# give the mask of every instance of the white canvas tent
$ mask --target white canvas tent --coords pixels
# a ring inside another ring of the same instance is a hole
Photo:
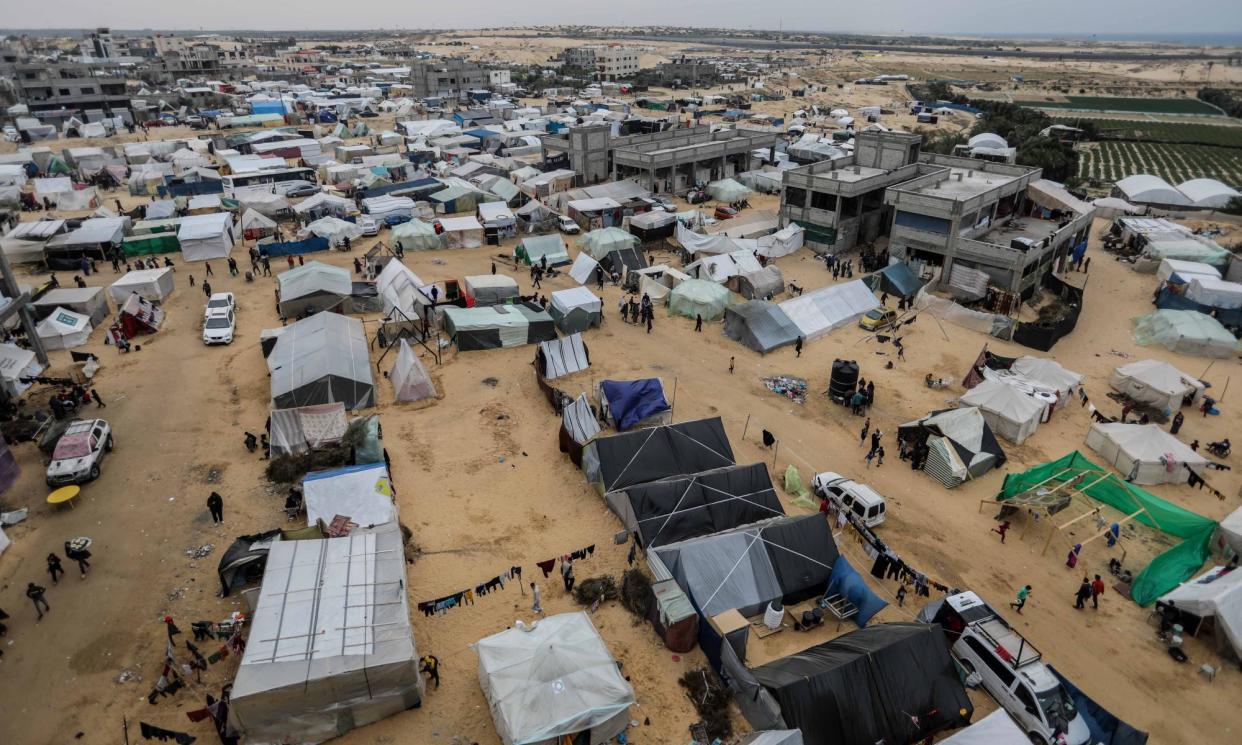
[[[37,324],[36,331],[44,345],[48,350],[71,349],[87,343],[92,329],[91,321],[89,317],[58,306],[53,312]]]
[[[1222,309],[1237,309],[1242,308],[1242,284],[1237,283],[1207,276],[1195,276],[1190,279],[1185,295],[1188,299],[1206,306]]]
[[[143,298],[154,303],[160,302],[171,294],[174,288],[173,283],[173,268],[163,268],[131,271],[109,286],[108,294],[118,306],[128,299],[132,293],[137,293]]]
[[[1157,270],[1157,278],[1160,283],[1168,282],[1175,274],[1184,282],[1188,282],[1196,276],[1203,276],[1220,279],[1221,275],[1217,268],[1201,262],[1187,261],[1175,259],[1163,259]]]
[[[1179,409],[1186,403],[1195,403],[1206,389],[1202,382],[1165,362],[1148,359],[1138,361],[1117,367],[1110,381],[1110,386],[1137,401],[1170,414]]]
[[[602,320],[602,300],[584,286],[553,292],[550,297],[550,314],[561,331],[568,334],[578,333],[592,327],[599,326]]]
[[[780,303],[781,308],[789,319],[797,326],[806,340],[813,340],[837,328],[852,323],[864,314],[880,305],[879,300],[862,280],[858,279],[846,283],[829,286]]]
[[[1186,467],[1194,469],[1196,473],[1202,474],[1208,461],[1179,439],[1154,424],[1107,423],[1097,422],[1090,429],[1085,440],[1086,445],[1100,454],[1103,460],[1114,467],[1133,483],[1149,485],[1169,483],[1187,483],[1190,473]]]
[[[1013,363],[1011,370],[1015,371],[1036,382],[1065,394],[1081,383],[1082,375],[1067,369],[1054,360],[1030,356],[1022,356]]]
[[[38,375],[44,370],[44,366],[39,363],[33,351],[10,344],[0,344],[0,385],[9,396],[15,398],[30,387],[30,383],[22,382],[22,378]]]
[[[985,380],[960,398],[961,405],[978,407],[985,420],[995,433],[1013,442],[1020,444],[1035,433],[1045,409],[1045,404],[1015,387],[999,380]]]
[[[1201,619],[1214,619],[1217,647],[1219,651],[1227,652],[1234,660],[1242,659],[1242,570],[1221,566],[1216,566],[1201,575],[1180,585],[1160,598],[1161,602],[1173,601],[1180,612],[1191,614]]]
[[[362,229],[354,223],[333,217],[324,217],[308,224],[304,230],[307,235],[311,234],[328,239],[330,244],[335,247],[342,246],[346,238],[355,241],[362,236]]]
[[[188,216],[181,220],[177,236],[181,249],[184,261],[203,261],[224,258],[230,254],[234,245],[232,214],[223,212]]]
[[[526,628],[513,628],[485,638],[473,645],[479,659],[478,676],[500,737],[505,745],[556,745],[565,737],[589,731],[589,743],[605,744],[627,728],[630,707],[635,701],[633,690],[620,673],[614,659],[585,612],[549,616]]]
[[[437,396],[434,384],[422,362],[410,346],[407,339],[402,338],[394,367],[389,376],[394,388],[397,401],[417,401]]]
[[[385,463],[374,463],[314,472],[306,475],[302,483],[308,525],[321,523],[325,526],[330,525],[336,516],[344,516],[361,528],[376,526],[396,521],[397,513],[392,485]]]
[[[387,262],[376,279],[376,288],[382,300],[385,319],[392,321],[418,320],[423,317],[424,309],[431,305],[431,299],[421,290],[425,286],[422,280],[398,259],[394,259]]]
[[[581,251],[575,258],[569,272],[570,276],[581,285],[585,285],[592,281],[599,265],[597,261],[593,258],[585,251]]]
[[[588,369],[589,365],[589,356],[579,333],[575,333],[565,337],[539,342],[539,354],[543,360],[543,368],[542,373],[545,379],[551,380]]]
[[[1003,708],[999,708],[984,718],[940,741],[939,745],[1028,745],[1031,741]]]
[[[422,684],[409,616],[401,533],[394,522],[385,529],[338,538],[273,542],[268,555],[263,581],[245,652],[235,678],[228,722],[249,743],[319,743],[421,704]]]
[[[61,287],[50,290],[33,302],[36,318],[44,318],[58,308],[63,308],[87,316],[91,326],[96,328],[109,314],[109,308],[104,288],[100,287]]]
[[[442,217],[438,221],[443,230],[442,238],[445,248],[474,248],[482,245],[484,234],[484,228],[474,216],[466,216],[464,217]]]
[[[417,219],[411,220],[393,227],[391,231],[390,238],[394,246],[398,246],[402,252],[414,250],[435,250],[442,247],[440,236],[435,231],[433,226]]]

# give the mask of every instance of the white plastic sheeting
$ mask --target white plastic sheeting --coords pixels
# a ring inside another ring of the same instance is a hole
[[[87,343],[92,327],[89,317],[58,306],[45,318],[37,324],[36,329],[38,336],[46,348],[50,350],[74,348]]]
[[[393,385],[397,401],[418,401],[436,396],[435,386],[425,367],[406,339],[402,338],[396,362],[389,377]]]
[[[1013,324],[1012,319],[996,314],[970,310],[946,298],[942,298],[931,294],[925,288],[921,288],[914,300],[914,308],[920,311],[928,311],[941,320],[963,328],[1003,338],[1009,338]]]
[[[955,733],[951,736],[941,741],[939,745],[1029,745],[1030,740],[1004,709],[1000,708],[986,717]]]
[[[212,213],[208,214],[188,216],[182,219],[178,229],[177,237],[184,261],[197,261],[224,258],[230,254],[234,244],[231,213]]]
[[[1067,369],[1054,360],[1030,356],[1024,356],[1017,359],[1010,368],[1032,380],[1047,386],[1062,393],[1066,393],[1081,383],[1082,375]]]
[[[1139,345],[1160,345],[1176,353],[1226,359],[1234,357],[1238,350],[1238,340],[1214,317],[1196,311],[1176,310],[1159,310],[1153,313],[1135,319],[1134,338]]]
[[[1207,306],[1222,309],[1235,309],[1242,308],[1242,284],[1206,276],[1199,275],[1190,279],[1185,295],[1188,299]]]
[[[734,202],[739,201],[753,194],[751,189],[733,179],[724,179],[707,184],[706,191],[714,199],[724,202]]]
[[[1183,372],[1166,362],[1150,359],[1133,362],[1116,368],[1110,380],[1111,387],[1140,402],[1170,413],[1181,408],[1185,399],[1189,398],[1192,403],[1201,396],[1205,388],[1204,384],[1196,378]]]
[[[540,342],[540,349],[546,364],[544,378],[551,380],[585,370],[589,367],[589,359],[580,334],[576,333],[562,338]]]
[[[872,309],[879,307],[880,301],[862,280],[858,279],[846,283],[829,286],[780,303],[781,310],[798,328],[805,339],[809,341],[820,337],[837,328],[850,324]]]
[[[325,526],[331,524],[336,516],[348,517],[350,521],[363,528],[395,521],[396,515],[392,484],[387,470],[383,462],[311,473],[304,478],[302,486],[308,526],[321,522]]]
[[[131,271],[109,286],[108,294],[118,306],[126,300],[135,292],[148,301],[155,302],[163,301],[173,290],[173,268],[159,268],[158,269],[138,270]]]
[[[33,351],[11,344],[0,344],[0,383],[11,398],[15,398],[30,387],[31,383],[21,380],[37,375],[45,369],[38,361]]]
[[[295,454],[338,443],[347,431],[348,425],[344,403],[333,403],[286,409],[271,409],[269,413],[271,421],[271,449],[273,455]]]
[[[960,397],[961,405],[977,407],[983,414],[985,420],[995,433],[1013,442],[1020,444],[1035,433],[1047,405],[1001,380],[986,380]]]
[[[1220,279],[1221,275],[1217,268],[1201,262],[1186,261],[1175,259],[1163,259],[1157,270],[1157,278],[1160,283],[1166,282],[1175,274],[1187,282],[1197,276],[1203,276]]]
[[[1234,659],[1242,659],[1242,570],[1233,569],[1223,566],[1216,566],[1159,598],[1161,602],[1173,601],[1181,612],[1192,614],[1200,618],[1214,618],[1218,634],[1217,641],[1218,650],[1224,644],[1229,644]]]
[[[726,309],[732,302],[732,293],[724,286],[711,281],[690,279],[680,283],[669,295],[668,305],[671,313],[693,319],[701,318],[705,321],[712,321],[722,318]]]
[[[304,230],[307,233],[328,239],[332,246],[341,246],[347,237],[352,241],[356,240],[362,236],[362,230],[356,224],[333,217],[325,217],[308,224]]]
[[[1102,459],[1123,474],[1128,481],[1139,484],[1149,485],[1169,483],[1187,483],[1190,472],[1182,465],[1188,465],[1198,473],[1204,472],[1207,461],[1179,439],[1154,424],[1129,424],[1096,422],[1085,437],[1086,445],[1099,453]]]
[[[592,281],[599,265],[597,261],[589,255],[586,251],[582,251],[575,258],[569,272],[570,276],[581,285],[585,285]]]
[[[435,250],[441,248],[442,244],[440,237],[436,232],[433,226],[418,219],[411,219],[392,228],[390,238],[394,246],[400,246],[402,252],[416,250]]]
[[[482,225],[473,215],[464,217],[445,217],[438,220],[444,231],[442,235],[445,248],[475,248],[481,246],[484,238],[484,230]]]
[[[431,299],[420,289],[425,286],[421,279],[399,260],[394,259],[387,262],[376,279],[376,287],[382,301],[384,317],[390,320],[416,320],[422,317],[424,308],[431,305]]]

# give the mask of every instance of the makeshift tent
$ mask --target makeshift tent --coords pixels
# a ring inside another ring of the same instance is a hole
[[[859,279],[823,288],[780,303],[780,308],[799,330],[804,338],[809,341],[820,337],[837,328],[853,323],[864,314],[880,305],[879,300],[863,281]]]
[[[36,318],[43,319],[59,308],[63,308],[87,316],[91,327],[97,326],[109,315],[109,308],[104,288],[100,287],[76,288],[59,287],[49,290],[32,303]]]
[[[757,271],[743,272],[728,279],[725,285],[747,299],[758,299],[769,300],[785,290],[785,284],[779,268],[774,263]]]
[[[1085,441],[1086,445],[1100,454],[1103,460],[1123,474],[1128,482],[1141,484],[1186,483],[1190,474],[1189,468],[1201,475],[1206,469],[1207,460],[1177,438],[1154,424],[1133,424],[1117,422],[1108,423],[1096,422],[1088,432]]]
[[[332,217],[324,217],[308,224],[303,232],[309,235],[313,235],[327,239],[332,246],[343,246],[346,238],[355,241],[362,237],[362,229],[354,223]]]
[[[1023,375],[1031,380],[1053,389],[1063,394],[1069,393],[1072,389],[1080,384],[1082,379],[1081,375],[1065,368],[1054,360],[1029,356],[1023,356],[1015,360],[1010,369]]]
[[[583,447],[601,431],[595,415],[585,394],[580,394],[573,402],[566,405],[562,411],[562,421],[558,435],[560,451],[568,454],[575,465],[581,466]]]
[[[229,710],[229,725],[249,742],[322,742],[421,704],[422,684],[409,614],[401,533],[394,523],[385,529],[335,539],[278,541],[270,547],[261,590],[244,653],[235,678]]]
[[[982,413],[984,419],[994,432],[1011,441],[1020,444],[1034,434],[1046,409],[1046,404],[1022,391],[1015,386],[1000,380],[986,380],[970,390],[959,399],[961,405],[977,407]]]
[[[1216,319],[1199,311],[1163,309],[1135,319],[1133,336],[1136,343],[1143,345],[1160,345],[1176,353],[1225,359],[1233,358],[1238,352],[1238,340]]]
[[[579,332],[565,337],[540,342],[536,356],[536,366],[540,375],[547,380],[552,380],[584,370],[589,367],[589,353]]]
[[[577,287],[553,292],[550,297],[550,313],[558,329],[567,334],[578,333],[600,325],[602,321],[602,300],[584,287]]]
[[[570,276],[581,285],[584,285],[594,281],[596,273],[600,264],[583,250],[575,258],[569,272]]]
[[[563,742],[607,743],[625,730],[630,720],[629,707],[635,703],[635,694],[585,612],[548,616],[525,628],[511,628],[480,640],[473,647],[477,655],[479,679],[499,736],[505,745],[553,745]]]
[[[917,294],[923,283],[907,263],[896,263],[885,267],[863,278],[868,287],[875,293],[885,293],[897,297],[909,298]]]
[[[603,493],[672,476],[699,472],[735,464],[734,455],[719,416],[634,431],[596,439],[584,448],[582,467],[587,479]]]
[[[1200,304],[1214,308],[1232,310],[1242,308],[1242,284],[1207,276],[1193,276],[1188,282],[1185,292],[1186,298]]]
[[[399,260],[388,260],[376,279],[375,286],[382,300],[384,317],[390,321],[404,321],[424,318],[425,309],[431,307],[431,298],[422,290],[424,283]]]
[[[1217,534],[1213,540],[1213,549],[1227,561],[1231,560],[1237,556],[1242,556],[1242,508],[1238,508],[1220,521]]]
[[[331,524],[336,516],[343,516],[359,527],[367,528],[395,521],[397,516],[393,487],[385,463],[372,463],[316,472],[306,475],[301,482],[308,524],[320,524],[325,527]]]
[[[442,239],[445,248],[474,248],[482,245],[484,237],[484,228],[474,216],[465,216],[467,217],[441,218],[437,221],[443,230]]]
[[[249,208],[241,216],[240,225],[245,239],[256,240],[261,237],[275,234],[277,230],[277,222],[255,210]]]
[[[1078,491],[1127,515],[1133,515],[1136,522],[1183,540],[1177,545],[1157,557],[1135,578],[1131,588],[1131,597],[1139,605],[1148,605],[1199,570],[1210,555],[1210,542],[1216,528],[1216,523],[1166,501],[1110,473],[1075,451],[1057,460],[1037,466],[1021,473],[1007,474],[997,500],[1002,502],[1038,488],[1051,489],[1064,482],[1082,476]]]
[[[638,214],[630,218],[628,231],[644,242],[655,241],[673,236],[677,221],[674,214],[661,210],[654,210],[649,212]]]
[[[1186,616],[1193,616],[1197,632],[1201,631],[1204,622],[1210,622],[1215,639],[1217,651],[1221,652],[1234,661],[1242,659],[1242,571],[1234,567],[1217,565],[1192,580],[1186,582],[1159,598],[1162,603],[1173,602],[1183,617],[1183,625],[1188,627]]]
[[[939,745],[1028,745],[1031,741],[1023,730],[1018,726],[1004,709],[1000,708],[978,721],[940,741]]]
[[[9,398],[15,399],[30,387],[31,383],[23,382],[23,378],[28,378],[39,375],[45,368],[37,359],[33,351],[11,344],[0,344],[0,384]]]
[[[579,239],[578,244],[581,249],[596,261],[603,261],[606,257],[615,252],[626,252],[634,249],[639,242],[637,237],[620,228],[609,227],[590,231]]]
[[[693,319],[700,317],[706,321],[716,320],[722,317],[732,301],[732,293],[724,286],[708,280],[690,279],[682,282],[672,289],[668,299],[670,313]]]
[[[389,377],[393,385],[397,401],[417,401],[436,396],[435,386],[422,362],[412,349],[407,339],[402,337],[396,361]]]
[[[183,259],[187,261],[194,261],[224,258],[230,254],[235,241],[233,234],[232,215],[228,213],[213,213],[186,217],[182,219],[177,235],[181,248]]]
[[[343,197],[334,196],[323,192],[319,192],[292,206],[294,211],[298,215],[310,214],[315,215],[330,215],[338,217],[343,217],[354,211],[356,206],[354,202]]]
[[[753,732],[743,735],[737,745],[806,745],[800,730],[767,730]]]
[[[515,251],[517,258],[529,266],[538,264],[542,265],[544,258],[549,267],[566,265],[570,263],[568,250],[560,235],[554,233],[540,236],[527,236],[522,239]]]
[[[350,410],[373,406],[376,402],[367,343],[361,322],[332,312],[322,312],[284,327],[266,361],[271,375],[271,396],[274,408],[291,408],[339,402]]]
[[[736,202],[748,197],[753,194],[752,190],[733,179],[724,179],[708,183],[706,191],[712,198],[722,202]]]
[[[155,303],[160,302],[171,294],[174,288],[172,268],[161,268],[157,269],[135,270],[127,273],[109,286],[108,293],[112,300],[119,305],[127,300],[131,294],[136,293],[146,300]]]
[[[606,421],[611,421],[620,432],[640,425],[647,426],[651,424],[667,422],[670,415],[670,407],[664,395],[662,383],[658,378],[649,378],[633,381],[623,381],[603,380],[600,385],[602,415]]]
[[[967,724],[974,708],[959,678],[941,627],[914,623],[889,623],[862,629],[753,669],[753,676],[778,703],[785,725],[801,730],[806,745],[872,745],[877,742],[910,743],[929,738],[933,733]]]
[[[839,554],[828,524],[819,513],[791,517],[778,517],[725,531],[650,548],[647,557],[656,580],[675,579],[702,615],[709,618],[735,608],[744,618],[760,613],[773,601],[794,603],[823,594]]]
[[[1112,714],[1088,696],[1052,666],[1048,665],[1050,670],[1068,694],[1078,713],[1086,724],[1090,734],[1090,742],[1111,745],[1145,745],[1148,741],[1148,734],[1133,727]]]
[[[339,309],[352,293],[352,282],[348,270],[316,261],[312,261],[279,274],[278,279],[280,296],[279,309],[282,318],[297,318],[306,313],[316,313],[331,309]]]
[[[765,354],[781,347],[795,344],[801,332],[776,304],[757,300],[750,301],[727,307],[724,318],[724,332],[726,336],[739,342],[751,349]]]
[[[267,217],[275,216],[291,209],[291,204],[285,196],[273,192],[266,188],[236,189],[233,197],[246,211],[251,211]]]
[[[537,306],[527,303],[516,303],[511,305],[481,306],[468,308],[444,307],[444,329],[461,352],[517,346],[556,339],[555,325],[550,315]]]
[[[1170,414],[1188,403],[1195,403],[1206,388],[1202,382],[1165,362],[1149,359],[1138,361],[1117,367],[1110,381],[1110,386],[1136,401]]]
[[[517,281],[512,278],[502,274],[465,276],[462,283],[463,294],[475,304],[479,306],[500,305],[519,296],[519,289]]]
[[[48,350],[71,349],[87,343],[92,327],[89,317],[58,306],[53,312],[37,324],[36,331],[41,341]]]
[[[270,421],[270,446],[272,455],[282,455],[297,454],[339,443],[346,433],[348,426],[344,403],[332,403],[282,409],[271,409],[269,413]]]
[[[392,227],[390,238],[394,246],[399,248],[402,252],[420,250],[435,250],[441,248],[441,240],[434,227],[416,218]]]
[[[930,450],[924,470],[948,488],[952,488],[967,480],[976,478],[1005,462],[1006,457],[980,410],[974,406],[934,412],[923,418],[901,425],[898,432],[910,443],[926,442]]]
[[[845,557],[840,557],[833,566],[832,575],[824,592],[824,597],[840,596],[854,605],[858,610],[851,620],[859,627],[863,627],[888,604],[874,593]]]
[[[155,333],[161,326],[165,316],[165,312],[137,293],[131,293],[129,297],[118,303],[118,319],[124,333],[131,338],[140,334]]]
[[[1216,267],[1205,263],[1172,259],[1165,259],[1160,262],[1157,272],[1157,278],[1160,283],[1171,281],[1181,284],[1187,283],[1197,276],[1203,276],[1218,279],[1222,278],[1220,272]]]
[[[378,220],[384,220],[391,216],[412,217],[416,205],[414,200],[407,197],[397,197],[389,195],[384,195],[362,200],[364,211]]]
[[[764,463],[722,468],[690,475],[680,475],[607,493],[605,498],[610,508],[648,550],[658,546],[714,533],[785,515]]]
[[[221,595],[227,597],[231,592],[261,580],[272,544],[282,539],[282,530],[276,529],[264,533],[238,537],[222,555],[218,565],[217,570],[221,583]]]
[[[724,283],[739,275],[762,272],[764,268],[750,250],[741,249],[732,252],[703,256],[685,267],[684,272],[694,278],[710,280],[719,283]]]

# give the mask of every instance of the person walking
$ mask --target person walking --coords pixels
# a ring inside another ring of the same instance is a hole
[[[43,617],[44,611],[50,611],[50,606],[47,602],[44,596],[47,589],[30,581],[26,590],[26,596],[31,599],[38,614],[39,622]]]
[[[202,284],[202,289],[206,297],[210,298],[212,288],[210,283],[204,280]]]
[[[646,314],[646,322],[647,332],[649,335],[652,331],[653,325],[653,318],[654,314],[652,309],[649,308]]]
[[[213,490],[207,499],[207,506],[210,512],[214,524],[219,524],[223,522],[223,503],[222,496]]]
[[[877,467],[879,467],[883,465],[884,458],[885,454],[885,450],[883,446],[879,446],[876,451]]]
[[[1075,608],[1080,610],[1085,608],[1085,601],[1090,598],[1092,593],[1091,584],[1088,578],[1084,576],[1080,585],[1075,595]]]
[[[1082,271],[1085,273],[1089,273],[1089,269],[1091,261],[1091,257],[1087,256],[1085,260]]]
[[[879,449],[883,434],[882,431],[877,428],[871,435],[871,448],[873,451]]]
[[[564,586],[565,593],[572,593],[575,581],[573,565],[572,559],[562,559],[561,566],[561,574]]]
[[[694,329],[695,333],[701,332],[702,328],[702,322],[703,320],[701,314],[696,314],[696,321]]]
[[[905,598],[907,593],[906,585],[903,582],[899,587],[896,593],[896,598],[898,603],[898,607],[903,607]]]
[[[59,576],[64,574],[64,570],[62,566],[60,558],[55,553],[49,553],[46,560],[47,564],[47,569],[51,577],[53,585],[57,585],[59,580]]]
[[[532,590],[532,611],[536,614],[542,614],[543,612],[541,602],[541,590],[539,586],[536,582],[531,582],[530,586]]]
[[[213,271],[209,262],[204,262],[205,272],[205,276],[213,276]]]
[[[1093,609],[1099,610],[1099,598],[1103,593],[1105,589],[1105,586],[1099,574],[1095,574],[1090,586],[1091,592],[1091,598],[1093,605]]]
[[[490,264],[491,269],[491,273],[492,275],[496,275],[497,271],[496,265],[494,261]]]
[[[90,393],[95,403],[97,408],[105,408],[107,405],[102,400],[96,389],[90,388]]]
[[[1184,415],[1179,410],[1173,418],[1171,427],[1170,434],[1177,435],[1184,421]]]
[[[1003,521],[995,528],[993,528],[991,532],[999,533],[1001,542],[1004,545],[1007,531],[1010,529],[1011,525],[1010,521]]]
[[[1014,608],[1020,615],[1024,606],[1027,601],[1032,590],[1032,586],[1027,584],[1018,591],[1016,597],[1016,602],[1010,603],[1010,606]]]
[[[230,276],[237,276],[239,272],[237,263],[235,259],[231,256],[227,258],[227,264]]]
[[[866,466],[869,469],[873,460],[876,456],[878,450],[870,449],[864,458]]]
[[[432,655],[424,655],[420,661],[420,673],[427,673],[429,683],[434,683],[434,687],[438,690],[440,680],[439,673],[439,662],[438,658]]]
[[[90,552],[86,547],[79,548],[75,548],[70,541],[66,541],[64,545],[64,554],[69,560],[74,561],[78,564],[82,578],[86,578],[87,572],[91,565],[88,560],[91,556]]]
[[[264,257],[262,260],[262,268],[263,276],[269,277],[272,276],[270,258]]]
[[[867,438],[870,428],[871,424],[869,416],[867,417],[861,430],[860,437],[860,447],[866,443]]]
[[[732,375],[734,371],[735,367],[735,357],[731,355],[729,366],[729,374]]]
[[[798,336],[794,345],[796,357],[800,357],[803,347],[803,336]]]

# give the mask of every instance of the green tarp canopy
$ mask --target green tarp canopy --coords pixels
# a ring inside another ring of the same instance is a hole
[[[123,242],[123,250],[126,257],[179,252],[180,246],[176,233],[156,233],[148,235],[125,238]]]
[[[1131,589],[1132,599],[1141,606],[1146,606],[1194,575],[1210,557],[1210,541],[1218,523],[1159,498],[1097,465],[1075,450],[1055,461],[1040,465],[1021,473],[1007,475],[997,499],[1003,501],[1038,486],[1050,487],[1084,474],[1082,493],[1127,515],[1146,510],[1135,518],[1137,522],[1183,540],[1178,544],[1157,557],[1134,579]],[[1101,479],[1105,474],[1112,477]]]

